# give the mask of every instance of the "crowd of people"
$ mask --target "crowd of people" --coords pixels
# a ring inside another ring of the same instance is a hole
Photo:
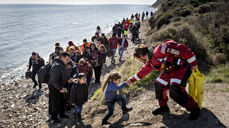
[[[108,40],[99,25],[96,29],[95,35],[91,38],[91,42],[84,38],[82,45],[76,46],[73,41],[69,41],[65,50],[60,46],[60,42],[55,44],[55,51],[50,55],[48,64],[45,65],[44,59],[41,58],[38,53],[33,52],[29,62],[28,72],[32,68],[31,77],[34,83],[34,89],[38,84],[41,91],[41,81],[35,79],[36,74],[40,75],[41,69],[43,70],[47,67],[48,76],[49,98],[49,113],[52,123],[57,123],[61,122],[58,117],[65,118],[69,118],[69,116],[65,114],[65,111],[74,108],[74,117],[77,122],[82,120],[81,113],[84,104],[88,99],[88,88],[91,82],[94,73],[95,85],[100,85],[101,73],[107,57],[111,57],[111,65],[115,63],[115,55],[118,48],[119,60],[121,63],[123,53],[128,47],[128,36],[132,36],[132,41],[138,39],[140,24],[140,16],[143,22],[144,18],[148,18],[149,12],[144,12],[141,14],[132,15],[130,19],[126,18],[114,25],[112,37],[111,36]],[[140,71],[134,75],[131,79],[120,84],[121,80],[121,74],[114,72],[109,74],[102,85],[102,89],[105,93],[106,104],[108,108],[108,112],[102,120],[102,125],[110,124],[107,120],[113,115],[115,103],[120,100],[122,104],[121,107],[124,114],[132,110],[133,109],[126,106],[126,98],[122,93],[118,94],[117,91],[121,90],[122,88],[135,82],[143,78],[153,70],[161,71],[161,75],[155,80],[155,87],[156,99],[158,99],[159,107],[152,111],[152,114],[157,115],[166,112],[170,112],[167,102],[168,102],[167,91],[169,88],[170,97],[176,102],[190,112],[189,120],[193,120],[197,119],[200,113],[200,109],[192,97],[187,94],[185,88],[187,80],[191,73],[191,70],[194,70],[198,67],[195,55],[188,47],[182,44],[178,44],[174,41],[170,39],[159,45],[155,48],[148,49],[145,45],[141,44],[136,46],[133,52],[133,57],[144,64]],[[153,14],[151,11],[151,17]]]
[[[55,43],[55,51],[49,55],[49,60],[45,66],[45,61],[40,57],[38,53],[33,52],[31,57],[29,61],[29,65],[28,72],[29,72],[32,66],[32,73],[31,78],[34,83],[33,89],[39,84],[39,91],[41,90],[42,86],[41,87],[42,82],[40,80],[36,81],[35,77],[37,74],[39,79],[39,75],[40,69],[44,70],[46,65],[49,65],[47,69],[48,82],[47,82],[49,89],[49,114],[51,117],[51,122],[56,123],[60,122],[58,116],[62,118],[68,118],[68,115],[65,114],[65,111],[74,108],[75,119],[80,122],[81,118],[81,113],[83,104],[88,100],[88,87],[91,83],[93,75],[94,74],[94,85],[101,85],[101,73],[104,65],[108,56],[111,58],[111,65],[115,64],[115,56],[118,49],[119,60],[121,63],[124,51],[128,49],[128,36],[132,34],[133,39],[138,38],[138,36],[140,25],[140,14],[136,13],[135,18],[133,14],[130,19],[126,18],[114,25],[113,30],[112,36],[108,39],[99,26],[96,27],[95,35],[91,37],[90,43],[87,39],[83,39],[81,46],[75,45],[73,41],[68,41],[68,45],[65,49],[61,47],[59,42]],[[124,96],[119,96],[117,100],[121,100],[123,103],[123,111],[127,112],[131,110],[130,108],[126,108],[125,104],[125,100]],[[109,113],[103,121],[103,124],[106,124],[109,117],[113,112],[109,109]],[[116,78],[113,80],[120,80],[120,77]],[[116,88],[119,89],[127,84],[123,84],[123,86]],[[117,82],[113,85],[117,85],[121,82]],[[148,17],[148,12],[146,12],[146,17]],[[114,98],[116,94],[112,94]],[[107,94],[112,92],[106,92]],[[108,87],[110,88],[108,82]],[[110,77],[113,79],[113,76]]]

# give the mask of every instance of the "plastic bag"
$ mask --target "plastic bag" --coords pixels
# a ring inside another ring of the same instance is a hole
[[[191,97],[197,102],[200,109],[202,108],[202,105],[204,93],[204,75],[200,73],[198,68],[197,68],[193,71],[192,72],[192,73],[189,79],[189,87],[188,92]]]

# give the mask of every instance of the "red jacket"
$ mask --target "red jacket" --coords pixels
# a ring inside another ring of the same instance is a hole
[[[127,21],[125,21],[124,24],[124,29],[129,29],[130,23]]]
[[[83,74],[87,75],[91,68],[92,67],[89,67],[88,63],[83,64],[85,65],[81,65],[79,64],[78,63],[77,68],[79,72],[80,73],[85,73]]]
[[[119,38],[116,37],[116,38],[111,37],[108,42],[108,47],[109,45],[111,49],[117,49],[117,45],[119,41]]]
[[[175,41],[171,40],[167,40],[162,44],[157,46],[153,51],[153,56],[150,61],[149,61],[142,67],[138,73],[133,76],[131,80],[134,82],[143,78],[147,75],[153,70],[156,69],[160,69],[162,62],[160,62],[164,59],[166,59],[168,61],[172,61],[174,57],[176,57],[180,58],[179,65],[183,65],[187,62],[190,66],[195,66],[197,65],[197,61],[195,55],[188,47],[183,44],[177,44]]]
[[[128,43],[127,39],[125,39],[124,46],[124,48],[127,48],[128,47]],[[121,38],[118,43],[121,47],[122,44],[122,38]]]

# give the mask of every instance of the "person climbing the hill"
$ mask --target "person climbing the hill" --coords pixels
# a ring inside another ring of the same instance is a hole
[[[104,45],[107,50],[108,48],[108,40],[103,32],[102,35],[100,39],[101,43],[101,45]]]
[[[60,42],[56,42],[58,43],[55,43],[55,47],[60,47],[60,50],[61,52],[64,51],[63,47],[60,46]]]
[[[72,42],[74,41],[70,41],[69,40],[68,45],[66,49],[67,52],[70,53],[70,47],[72,46],[76,49],[74,50],[79,50],[79,48]]]
[[[98,41],[100,41],[100,37],[98,32],[94,33],[96,34],[91,38],[91,40],[94,44],[95,39]]]
[[[115,102],[120,101],[122,102],[122,108],[123,114],[124,114],[132,110],[132,108],[127,108],[126,105],[126,98],[125,96],[121,94],[117,95],[117,91],[122,89],[125,86],[130,84],[130,82],[125,82],[120,85],[121,77],[122,76],[118,73],[114,72],[115,73],[110,73],[106,79],[105,80],[103,85],[102,86],[102,90],[105,91],[105,96],[106,104],[108,107],[108,112],[105,116],[102,121],[102,125],[105,125],[110,124],[107,120],[113,115],[115,104]]]
[[[128,36],[128,30],[130,26],[130,21],[129,23],[128,17],[124,23],[123,28],[124,26],[124,36],[125,34],[127,38]]]
[[[138,23],[134,23],[136,24],[132,27],[131,31],[132,35],[132,37],[131,41],[135,44],[136,41],[139,40],[139,32]]]
[[[144,11],[142,14],[142,21],[144,21],[145,15]]]
[[[146,18],[148,18],[148,16],[149,12],[147,10],[146,12]]]
[[[58,47],[55,47],[55,52],[51,53],[49,57],[49,63],[53,63],[56,58],[60,58],[60,52],[61,54],[60,50],[61,51],[60,47],[56,46]]]
[[[92,75],[92,69],[90,64],[86,61],[84,60],[86,59],[82,58],[79,60],[79,62],[77,66],[78,72],[80,73],[84,73],[87,78],[87,85],[90,85],[90,83]]]
[[[119,60],[121,63],[122,57],[124,50],[127,50],[128,44],[128,42],[125,35],[122,35],[122,38],[120,39],[118,45],[119,43],[119,49],[118,51],[120,58]]]
[[[35,78],[35,77],[41,67],[45,65],[45,63],[44,59],[40,57],[38,53],[32,52],[32,55],[29,60],[29,66],[28,70],[29,72],[32,66],[32,71],[31,78],[34,83],[33,89],[34,88],[38,85],[39,86],[39,90],[41,90],[41,83],[38,79],[38,83]]]
[[[97,26],[96,30],[96,34],[97,32],[100,37],[102,33],[102,31],[100,27],[101,26]]]
[[[84,52],[86,47],[90,47],[90,43],[87,42],[87,39],[83,39],[83,44],[81,46],[81,51],[83,55],[83,51]]]
[[[109,39],[108,45],[109,49],[107,50],[111,50],[112,54],[111,60],[111,64],[115,64],[115,57],[118,41],[119,43],[119,38],[115,36],[117,35],[113,33],[112,37]]]
[[[169,93],[171,98],[176,102],[183,107],[188,111],[190,111],[189,120],[193,120],[197,119],[200,113],[200,109],[197,104],[192,97],[188,95],[185,89],[186,84],[187,80],[191,74],[191,71],[196,69],[198,67],[197,62],[195,55],[188,47],[183,44],[179,44],[172,40],[168,39],[161,44],[156,47],[149,50],[146,46],[142,44],[135,47],[133,55],[137,60],[145,64],[138,73],[133,76],[128,82],[134,82],[143,78],[147,75],[153,70],[157,70],[161,72],[160,76],[156,79],[155,83],[155,87],[156,99],[158,99],[159,105],[160,107],[156,109],[152,112],[155,116],[164,112],[170,112],[167,103],[168,99],[167,95],[167,91],[169,88]]]
[[[99,47],[98,56],[98,67],[97,65],[98,69],[97,72],[98,70],[98,72],[95,79],[96,79],[96,83],[100,84],[101,82],[100,81],[101,75],[103,64],[105,64],[106,60],[106,55],[107,53],[104,45],[102,45]]]
[[[88,98],[88,87],[86,83],[86,75],[84,73],[80,73],[78,76],[78,82],[73,84],[70,95],[70,100],[75,109],[74,111],[74,115],[76,122],[81,121],[82,121],[81,113],[82,109],[84,103],[87,102]]]
[[[121,38],[121,35],[123,27],[121,23],[119,21],[117,25],[116,26],[117,31],[116,29],[117,32],[116,33],[119,38]]]

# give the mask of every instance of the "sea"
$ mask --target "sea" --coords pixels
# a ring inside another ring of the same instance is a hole
[[[21,79],[25,73],[28,67],[29,59],[32,52],[36,52],[43,58],[47,61],[49,56],[54,50],[54,45],[56,42],[60,42],[60,45],[65,49],[67,45],[70,40],[74,42],[74,44],[78,45],[82,44],[82,40],[86,37],[89,41],[96,31],[96,27],[99,26],[101,27],[103,33],[107,33],[111,31],[114,24],[120,21],[124,18],[130,18],[131,15],[137,13],[141,13],[144,11],[154,12],[157,10],[149,6],[151,5],[108,5],[110,4],[102,5],[43,5],[35,4],[37,5],[25,4],[2,4],[0,7],[0,84],[4,85],[10,82]]]

